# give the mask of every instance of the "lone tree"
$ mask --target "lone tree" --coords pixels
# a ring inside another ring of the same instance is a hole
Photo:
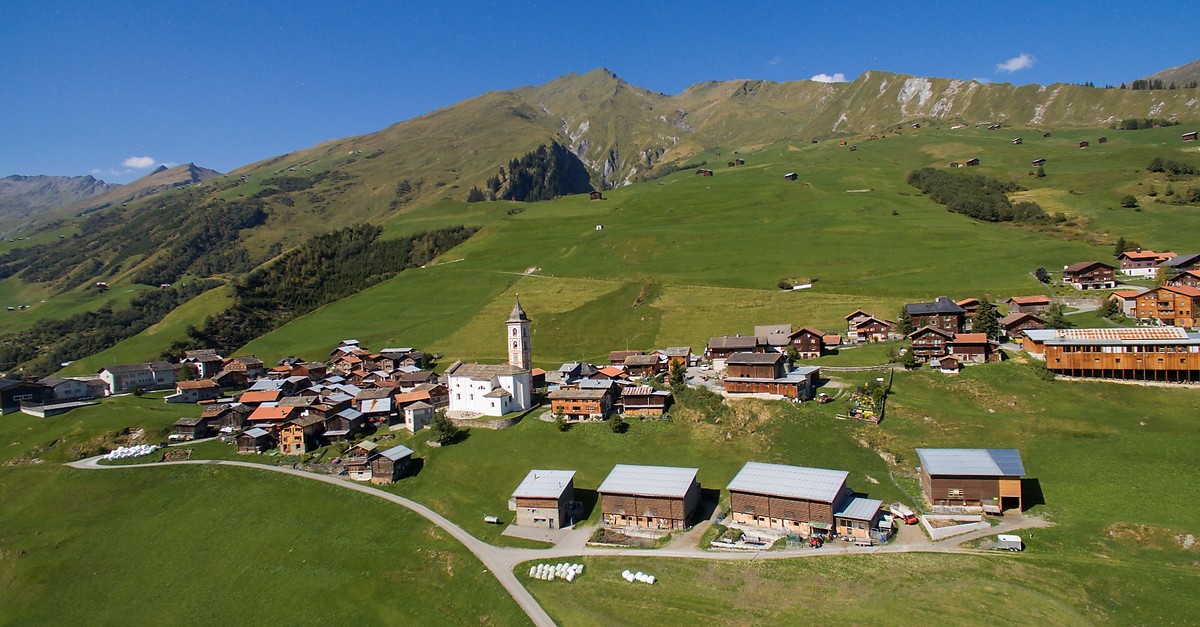
[[[571,423],[568,422],[563,414],[559,410],[553,414],[553,419],[556,429],[560,432],[565,432],[571,429]]]
[[[1123,316],[1123,313],[1120,307],[1113,298],[1106,298],[1103,302],[1098,311],[1098,316],[1108,319],[1115,319]]]
[[[439,411],[434,414],[429,425],[434,440],[442,445],[450,444],[457,440],[461,432],[460,428],[453,424],[446,415],[444,411]]]
[[[629,424],[619,415],[610,420],[610,428],[613,433],[622,434],[626,433],[629,428]]]
[[[1065,318],[1062,303],[1052,303],[1047,309],[1043,318],[1048,328],[1057,329],[1064,329],[1071,326]]]
[[[1128,242],[1123,236],[1119,237],[1114,247],[1113,256],[1116,257],[1129,250]]]
[[[990,338],[998,338],[1000,331],[999,319],[1000,317],[996,306],[990,302],[988,298],[984,295],[980,300],[973,324],[975,332],[984,333]]]
[[[1049,272],[1043,267],[1038,267],[1034,273],[1037,280],[1044,284],[1050,284],[1051,279]]]
[[[1138,202],[1135,196],[1127,194],[1122,197],[1120,202],[1122,207],[1127,208],[1134,208],[1138,206]]]
[[[908,313],[906,306],[902,306],[897,319],[897,332],[906,336],[914,331],[913,330],[912,316]]]
[[[681,361],[672,361],[669,368],[669,372],[668,376],[669,384],[672,390],[679,390],[685,385],[686,379],[686,368]]]

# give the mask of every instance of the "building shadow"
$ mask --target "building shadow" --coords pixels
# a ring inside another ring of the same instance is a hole
[[[574,513],[574,519],[576,523],[589,519],[595,510],[599,503],[599,493],[595,490],[587,489],[583,489],[576,487],[574,491],[575,502],[578,503],[577,509]]]
[[[1026,511],[1036,506],[1045,505],[1045,499],[1039,479],[1035,478],[1023,478],[1021,481],[1022,511]]]
[[[712,488],[701,488],[699,502],[691,520],[689,522],[689,526],[711,519],[716,512],[719,505],[720,495],[720,489]]]
[[[425,462],[424,458],[411,458],[400,478],[403,479],[418,476],[423,469]]]

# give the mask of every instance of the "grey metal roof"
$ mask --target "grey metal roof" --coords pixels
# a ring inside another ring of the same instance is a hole
[[[726,363],[729,365],[772,365],[782,360],[785,356],[781,353],[758,353],[741,352],[734,353],[727,358]]]
[[[1023,476],[1025,472],[1018,449],[916,449],[922,468],[931,475],[976,476]]]
[[[573,479],[576,472],[572,470],[547,470],[535,469],[530,471],[514,491],[512,496],[519,498],[559,498]]]
[[[870,521],[877,515],[882,505],[882,501],[878,500],[859,497],[854,497],[847,500],[841,510],[834,515],[838,517],[856,520],[863,520]]]
[[[905,309],[911,315],[952,314],[965,314],[966,310],[956,304],[956,303],[945,296],[940,296],[931,302],[905,304]]]
[[[753,336],[723,336],[710,338],[708,345],[709,348],[714,350],[729,349],[742,349],[746,348],[753,349],[757,344],[757,338]]]
[[[631,465],[617,464],[598,488],[600,494],[626,494],[678,498],[683,498],[695,480],[698,469],[677,467]]]
[[[508,322],[527,322],[530,320],[523,309],[519,301],[516,297],[514,306],[507,321]]]
[[[608,394],[607,389],[560,389],[549,393],[548,397],[553,400],[599,400],[605,398]]]
[[[728,491],[746,492],[833,503],[844,490],[848,472],[844,471],[755,462],[747,462],[727,486]]]
[[[393,461],[396,461],[403,458],[411,456],[413,454],[413,450],[404,445],[398,445],[381,452],[380,455]]]
[[[265,430],[257,427],[245,430],[244,434],[257,439],[264,436],[268,436],[270,434]]]

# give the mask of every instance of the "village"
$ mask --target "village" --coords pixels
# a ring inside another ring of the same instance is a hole
[[[451,445],[460,429],[503,429],[529,418],[556,422],[564,430],[574,423],[609,421],[616,433],[626,420],[660,420],[670,416],[675,393],[683,386],[703,387],[724,397],[830,403],[821,366],[803,362],[870,344],[895,343],[896,362],[879,368],[922,367],[952,375],[967,367],[1004,359],[1005,350],[1025,351],[1057,376],[1187,383],[1200,380],[1200,336],[1190,332],[1200,300],[1200,256],[1137,250],[1120,253],[1118,263],[1082,262],[1064,267],[1060,286],[1081,293],[1099,291],[1138,326],[1102,328],[1050,328],[1044,316],[1056,302],[1048,295],[1013,296],[1001,302],[1007,314],[976,298],[953,300],[947,296],[905,305],[896,320],[859,309],[844,316],[845,328],[834,331],[789,324],[756,325],[750,333],[710,337],[701,353],[683,345],[651,350],[612,350],[605,365],[571,361],[550,372],[533,366],[531,320],[518,299],[502,326],[509,359],[501,364],[453,362],[439,376],[433,357],[414,347],[387,347],[374,352],[353,339],[341,340],[321,363],[286,357],[269,366],[254,355],[225,358],[211,350],[188,350],[177,364],[163,361],[105,367],[94,376],[6,382],[1,392],[5,408],[49,417],[107,396],[165,390],[165,404],[198,404],[201,415],[178,418],[169,439],[177,445],[219,439],[241,455],[271,455],[355,482],[386,485],[417,472],[438,472],[414,460],[415,451],[397,437],[432,428],[440,434],[429,445]],[[728,505],[723,511],[697,481],[698,468],[617,463],[597,487],[598,527],[590,539],[602,545],[643,546],[710,519],[722,531],[711,540],[711,548],[758,550],[776,543],[817,548],[830,541],[870,547],[888,543],[905,524],[922,523],[932,539],[987,528],[986,519],[1023,518],[1022,482],[1029,479],[1019,451],[983,441],[977,449],[917,448],[920,502],[887,504],[849,486],[847,470],[748,461],[724,489]],[[505,535],[545,540],[590,518],[576,492],[574,469],[531,468],[509,496],[509,517],[480,512],[490,522],[511,524]],[[882,379],[854,394],[845,417],[882,421],[890,379]],[[1168,275],[1159,287],[1117,291],[1118,279],[1143,280]],[[995,328],[986,332],[980,311],[991,307]]]

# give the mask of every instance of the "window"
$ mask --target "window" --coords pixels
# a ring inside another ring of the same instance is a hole
[[[948,497],[953,498],[963,498],[963,489],[959,488],[952,488],[947,490]]]

